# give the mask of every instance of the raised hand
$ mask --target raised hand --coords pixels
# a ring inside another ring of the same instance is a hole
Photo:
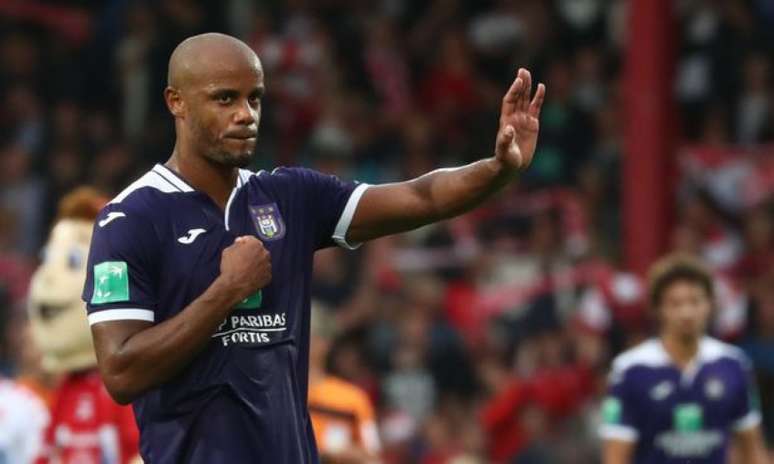
[[[540,83],[532,99],[532,81],[530,72],[524,68],[520,68],[514,81],[503,98],[499,122],[499,127],[496,139],[495,156],[507,166],[519,170],[526,169],[531,162],[535,151],[539,129],[539,115],[544,100],[546,88],[544,84]]]

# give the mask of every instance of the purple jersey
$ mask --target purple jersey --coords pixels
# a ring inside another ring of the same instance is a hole
[[[602,438],[636,442],[634,464],[721,464],[727,461],[727,449],[731,433],[757,426],[761,419],[757,404],[757,396],[747,359],[740,349],[708,337],[701,340],[697,357],[683,372],[672,363],[660,340],[653,339],[621,354],[613,362],[609,393],[602,406],[603,423],[600,430]]]
[[[256,235],[271,254],[273,277],[269,285],[242,301],[215,331],[206,349],[172,380],[143,394],[133,404],[141,434],[141,453],[146,463],[312,463],[318,460],[306,404],[307,398],[311,270],[315,250],[336,244],[353,249],[344,239],[358,202],[367,185],[341,182],[335,177],[300,168],[278,168],[273,173],[241,170],[224,212],[205,194],[195,190],[167,167],[158,164],[109,203],[96,220],[89,258],[89,271],[83,293],[90,325],[105,321],[134,319],[159,323],[174,316],[205,291],[219,274],[221,251],[241,235]]]

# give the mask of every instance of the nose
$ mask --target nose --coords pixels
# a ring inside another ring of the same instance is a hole
[[[251,125],[256,122],[258,115],[258,111],[254,110],[246,100],[243,104],[239,105],[234,115],[235,123],[241,125]]]

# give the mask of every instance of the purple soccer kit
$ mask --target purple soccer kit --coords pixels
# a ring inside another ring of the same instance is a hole
[[[116,320],[143,320],[158,324],[175,315],[205,291],[219,274],[221,254],[239,235],[257,235],[272,256],[272,283],[241,302],[222,322],[206,348],[174,379],[141,395],[133,404],[141,435],[141,453],[146,463],[313,463],[319,461],[306,405],[307,399],[311,273],[314,251],[336,244],[353,249],[344,238],[366,184],[344,183],[337,178],[302,168],[276,168],[272,173],[241,170],[224,212],[205,194],[194,189],[167,167],[158,164],[110,202],[97,218],[89,256],[89,271],[83,292],[90,324]]]
[[[614,360],[610,380],[609,392],[602,405],[602,423],[600,432],[602,439],[617,439],[636,443],[633,463],[639,464],[722,464],[726,462],[729,440],[733,432],[757,426],[761,420],[755,386],[747,359],[740,349],[705,336],[700,342],[697,357],[682,373],[671,361],[660,340],[653,339],[621,354]]]

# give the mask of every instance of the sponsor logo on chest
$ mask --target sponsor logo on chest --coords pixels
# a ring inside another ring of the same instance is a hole
[[[283,339],[288,329],[286,313],[257,313],[263,303],[262,291],[260,290],[245,299],[237,305],[231,315],[225,318],[211,338],[219,339],[223,347],[237,345],[259,345]]]

